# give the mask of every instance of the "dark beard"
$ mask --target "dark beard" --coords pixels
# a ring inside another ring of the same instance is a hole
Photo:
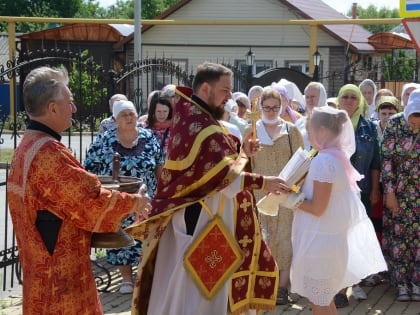
[[[219,107],[211,106],[210,104],[209,108],[210,106],[211,113],[213,117],[217,120],[221,120],[222,119],[225,112],[224,108],[223,107]]]

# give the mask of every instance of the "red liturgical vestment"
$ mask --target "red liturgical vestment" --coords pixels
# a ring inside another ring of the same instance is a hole
[[[132,212],[137,211],[139,204],[137,196],[101,188],[101,184],[96,175],[86,172],[65,146],[47,133],[36,130],[27,130],[15,152],[8,181],[8,201],[16,236],[23,273],[23,314],[52,315],[84,315],[103,314],[92,271],[90,259],[90,245],[92,232],[116,232],[120,226],[120,222]],[[58,226],[55,242],[51,248],[47,248],[38,223],[39,214],[46,210],[61,222]]]

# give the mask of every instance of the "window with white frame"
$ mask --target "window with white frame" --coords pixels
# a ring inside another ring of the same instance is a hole
[[[286,61],[286,64],[288,68],[301,72],[307,75],[310,75],[309,70],[309,66],[308,62],[300,61]]]
[[[254,63],[252,70],[253,77],[254,75],[271,68],[273,67],[273,61],[271,60],[255,60]],[[248,75],[248,67],[246,64],[246,60],[237,60],[236,63],[237,68],[240,69],[240,70],[243,74]],[[246,87],[238,80],[236,80],[234,88],[235,91],[240,91],[245,90]]]

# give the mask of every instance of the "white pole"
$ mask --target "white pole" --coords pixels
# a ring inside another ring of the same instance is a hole
[[[135,0],[135,7],[134,18],[135,22],[134,35],[134,54],[135,60],[141,60],[141,9],[141,0]]]
[[[134,61],[141,61],[142,57],[141,50],[141,0],[135,0],[134,13]],[[135,102],[138,107],[139,114],[143,114],[142,112],[143,108],[141,107],[141,103],[140,84],[141,76],[136,75],[134,81],[134,86],[136,102]]]

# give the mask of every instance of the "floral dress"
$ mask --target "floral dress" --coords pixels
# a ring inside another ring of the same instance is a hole
[[[157,182],[155,171],[158,167],[162,166],[164,161],[158,140],[154,133],[147,129],[142,128],[138,125],[138,140],[136,145],[131,148],[125,148],[120,144],[116,135],[117,128],[110,129],[103,134],[98,136],[89,148],[84,164],[85,169],[98,175],[112,175],[113,154],[117,152],[121,155],[120,172],[120,176],[131,176],[141,178],[146,185],[149,196],[153,197],[156,188]],[[138,265],[141,254],[141,243],[137,241],[135,246],[107,251],[107,259],[110,264],[119,265]],[[134,222],[134,214],[122,222],[122,227],[126,227]]]
[[[420,170],[419,158],[420,152],[420,144],[418,140],[412,150],[408,152],[416,136],[409,128],[402,112],[388,119],[381,148],[382,158],[382,178],[384,189],[384,193],[395,192],[399,206],[399,214],[394,216],[389,209],[384,209],[383,245],[383,250],[391,272],[391,281],[394,285],[412,282],[416,285],[420,285],[420,232],[420,184],[419,180]]]
[[[162,153],[165,158],[169,142],[170,134],[170,125],[168,124],[155,124],[153,127],[149,126],[145,127],[151,130],[158,137]]]

